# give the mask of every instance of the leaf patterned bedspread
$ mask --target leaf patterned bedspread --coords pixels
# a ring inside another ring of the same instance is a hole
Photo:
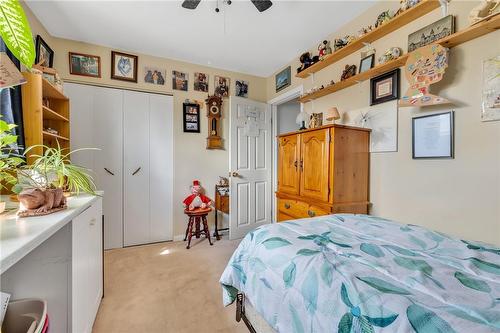
[[[341,214],[269,225],[256,229],[244,238],[232,256],[221,278],[224,305],[232,304],[238,291],[244,292],[255,309],[276,331],[285,333],[320,332],[424,332],[465,332],[469,333],[500,332],[500,249],[486,244],[464,241],[414,225],[404,225],[372,216]]]

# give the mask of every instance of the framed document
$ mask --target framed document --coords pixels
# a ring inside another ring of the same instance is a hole
[[[429,115],[420,117],[416,117],[412,119],[412,131],[413,159],[430,158],[454,158],[454,111],[449,112]]]

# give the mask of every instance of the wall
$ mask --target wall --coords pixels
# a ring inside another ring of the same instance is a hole
[[[278,134],[280,134],[295,131],[298,129],[298,125],[296,123],[296,118],[300,111],[300,104],[297,99],[295,99],[282,104],[277,106],[277,126]]]
[[[500,54],[500,30],[451,49],[448,69],[443,80],[432,87],[432,91],[453,101],[453,105],[425,108],[403,108],[399,109],[398,132],[399,151],[395,153],[375,153],[371,155],[370,201],[374,204],[370,213],[406,223],[417,224],[464,238],[500,244],[500,121],[487,123],[480,120],[481,96],[482,61]],[[455,110],[455,158],[448,160],[411,160],[411,117],[451,109]],[[343,115],[342,122],[347,123],[356,116],[356,110],[369,105],[369,80],[359,84],[306,104],[305,111],[325,112],[329,106],[337,106]],[[376,58],[389,47],[400,46],[406,52],[407,35],[440,18],[442,13],[437,9],[397,31],[386,36],[373,44],[377,51]],[[347,63],[359,66],[360,54],[355,53],[315,74],[315,84],[311,78],[303,79],[292,77],[291,89],[303,83],[305,92],[312,87],[327,83],[332,79],[338,82],[343,68]],[[330,41],[345,34],[354,34],[362,27],[374,22],[378,14],[388,8],[397,8],[398,2],[383,1],[329,37]],[[449,6],[449,13],[456,15],[457,31],[468,26],[467,18],[470,11],[479,2],[453,0]],[[274,90],[274,74],[267,79],[267,94],[268,100],[277,96]],[[401,92],[406,91],[407,84],[402,72]],[[299,65],[298,59],[291,63],[293,74]],[[316,45],[312,45],[310,51],[316,54]]]
[[[133,83],[110,79],[111,61],[111,49],[106,47],[52,37],[29,9],[23,4],[34,35],[40,34],[55,52],[54,65],[62,79],[77,82],[92,83],[117,87],[137,89],[144,91],[169,93],[174,95],[174,226],[174,236],[184,236],[187,221],[182,208],[182,201],[189,193],[189,187],[194,179],[199,179],[210,197],[214,198],[214,187],[220,176],[228,176],[228,120],[229,102],[225,100],[223,108],[222,134],[225,150],[206,150],[206,142],[208,121],[205,116],[206,108],[201,109],[201,134],[183,133],[182,118],[182,104],[186,99],[202,101],[207,97],[206,93],[197,92],[193,91],[193,80],[194,72],[201,72],[209,74],[209,93],[213,95],[214,81],[214,74],[231,78],[230,94],[234,95],[236,79],[249,81],[249,98],[258,101],[266,101],[266,79],[258,77],[157,57],[139,54],[138,83]],[[101,78],[91,78],[69,74],[68,51],[97,55],[101,57]],[[143,81],[143,66],[159,67],[167,70],[166,86],[161,86],[149,84]],[[172,90],[171,70],[176,70],[189,73],[189,87],[187,92]],[[213,221],[213,214],[209,214],[209,221]],[[227,215],[224,219],[224,224],[227,224]],[[128,50],[115,50],[125,52]]]

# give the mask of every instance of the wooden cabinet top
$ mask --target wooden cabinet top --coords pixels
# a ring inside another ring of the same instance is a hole
[[[312,128],[304,130],[300,130],[292,132],[284,133],[277,136],[277,137],[281,137],[285,136],[294,135],[302,133],[308,132],[330,128],[340,128],[356,130],[360,131],[371,132],[371,129],[345,125],[335,124],[328,124],[330,125],[319,126],[321,127]]]

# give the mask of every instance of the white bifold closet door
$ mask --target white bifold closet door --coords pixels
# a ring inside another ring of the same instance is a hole
[[[173,137],[173,100],[171,96],[76,84],[65,83],[65,92],[71,100],[71,148],[96,147],[101,151],[76,153],[73,162],[93,169],[98,189],[104,191],[103,205],[104,217],[104,245],[106,249],[170,240],[174,237],[172,235]]]

